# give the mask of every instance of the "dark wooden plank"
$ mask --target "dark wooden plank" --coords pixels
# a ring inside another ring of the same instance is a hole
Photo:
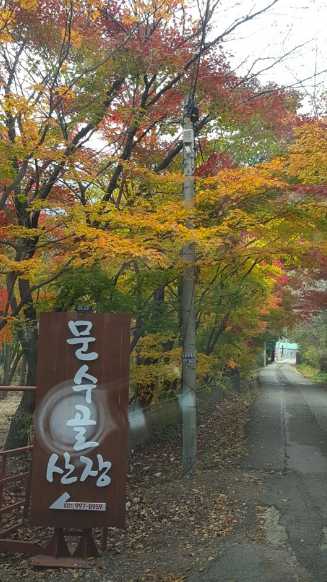
[[[127,466],[128,416],[129,327],[129,316],[113,314],[73,313],[49,313],[41,315],[38,351],[38,363],[35,424],[36,444],[33,452],[32,475],[32,519],[35,524],[60,528],[85,528],[109,526],[123,527],[125,520],[125,497]],[[87,372],[97,379],[96,387],[92,392],[92,402],[87,404],[91,420],[96,419],[96,425],[89,428],[86,440],[100,443],[88,450],[75,451],[77,431],[67,425],[77,414],[76,403],[86,406],[86,392],[74,392],[74,375],[84,365],[88,366]],[[88,348],[82,355],[96,352],[99,358],[92,360],[79,360],[75,354],[80,345],[67,344],[67,339],[74,337],[68,326],[69,321],[80,321],[91,322],[90,336],[95,337],[95,341],[88,344]],[[98,470],[101,459],[113,463],[109,473],[111,484],[101,487],[96,484],[99,476],[88,476],[84,481],[80,480],[86,465],[80,457],[87,457],[93,462],[92,471]],[[78,481],[70,484],[60,482],[64,475],[54,472],[52,483],[45,477],[50,456],[54,453],[60,456],[55,467],[64,470],[64,452],[69,455],[69,461],[75,468],[70,475],[65,471],[66,478],[77,477]],[[65,494],[69,496],[68,503],[106,504],[106,511],[95,511],[95,507],[104,507],[104,505],[74,506],[64,509],[50,509],[51,505]]]

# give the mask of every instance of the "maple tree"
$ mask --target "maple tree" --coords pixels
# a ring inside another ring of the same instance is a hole
[[[291,194],[294,200],[311,207],[310,215],[316,227],[308,247],[302,240],[303,254],[300,263],[291,264],[285,281],[293,312],[297,316],[293,323],[294,333],[301,346],[301,357],[304,362],[318,368],[325,368],[326,354],[324,323],[326,313],[327,301],[326,283],[327,277],[326,228],[327,161],[326,152],[326,122],[325,117],[318,119],[306,119],[295,131],[294,139],[289,149],[289,154],[283,163],[283,170],[288,178]]]
[[[289,202],[292,151],[287,162],[269,159],[284,150],[297,123],[295,94],[273,87],[262,87],[254,77],[239,78],[231,69],[220,45],[225,36],[250,17],[246,16],[202,46],[203,20],[190,18],[181,0],[124,3],[96,1],[19,0],[6,2],[6,12],[1,16],[0,59],[0,188],[1,286],[3,290],[0,318],[1,334],[13,330],[20,342],[28,366],[26,383],[34,384],[38,311],[46,309],[72,309],[84,302],[99,310],[129,310],[134,316],[132,347],[135,352],[134,381],[136,395],[147,405],[159,392],[168,393],[177,389],[180,351],[179,322],[180,275],[183,268],[180,251],[191,239],[196,243],[199,293],[199,378],[205,382],[211,370],[245,362],[241,346],[255,350],[255,337],[262,332],[262,316],[256,305],[256,296],[268,298],[275,286],[276,260],[303,256],[316,223],[312,208],[298,192],[295,204]],[[194,126],[198,144],[197,203],[191,214],[180,204],[183,181],[181,162],[182,141],[180,130],[182,105],[193,81],[196,69],[199,116]],[[236,349],[230,338],[236,334],[240,337]],[[217,329],[224,331],[224,349]],[[191,217],[194,227],[191,234],[187,226]],[[26,395],[23,407],[31,406]],[[203,59],[195,70],[200,52]]]

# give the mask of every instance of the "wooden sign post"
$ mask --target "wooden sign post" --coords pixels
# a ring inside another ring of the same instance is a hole
[[[80,313],[46,313],[41,315],[39,335],[35,425],[36,440],[33,452],[32,467],[32,519],[34,524],[59,528],[89,529],[95,527],[112,526],[123,527],[125,520],[125,494],[127,470],[129,335],[129,317],[124,315]]]

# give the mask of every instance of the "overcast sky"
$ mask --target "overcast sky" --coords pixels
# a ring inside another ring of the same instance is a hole
[[[315,86],[317,90],[327,89],[327,72],[316,77],[316,82],[309,78],[327,68],[327,0],[279,0],[275,6],[266,13],[239,27],[225,43],[225,51],[231,52],[233,65],[237,67],[242,63],[240,72],[245,73],[256,59],[268,59],[258,61],[255,66],[257,71],[271,64],[277,59],[299,45],[305,45],[298,48],[285,59],[268,71],[262,74],[262,81],[272,81],[285,85],[292,85],[304,79],[302,89],[310,95],[314,94]],[[253,11],[259,10],[269,4],[271,0],[244,0],[240,2],[234,2],[230,0],[221,0],[215,19],[216,32],[220,32],[225,27],[231,24],[233,20]]]

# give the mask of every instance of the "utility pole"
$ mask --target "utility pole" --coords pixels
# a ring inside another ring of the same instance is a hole
[[[197,441],[196,396],[195,392],[196,384],[196,334],[195,311],[195,246],[192,242],[184,246],[182,253],[183,267],[182,300],[182,391],[181,400],[183,431],[183,466],[186,474],[191,477],[196,459]],[[186,209],[192,209],[194,205],[194,177],[195,155],[194,130],[194,122],[197,118],[197,109],[194,104],[194,100],[190,98],[185,106],[183,124],[184,183],[184,204]],[[188,228],[193,229],[191,218],[188,223]]]
[[[267,365],[267,345],[265,340],[264,344],[263,353],[263,364],[265,368]]]

